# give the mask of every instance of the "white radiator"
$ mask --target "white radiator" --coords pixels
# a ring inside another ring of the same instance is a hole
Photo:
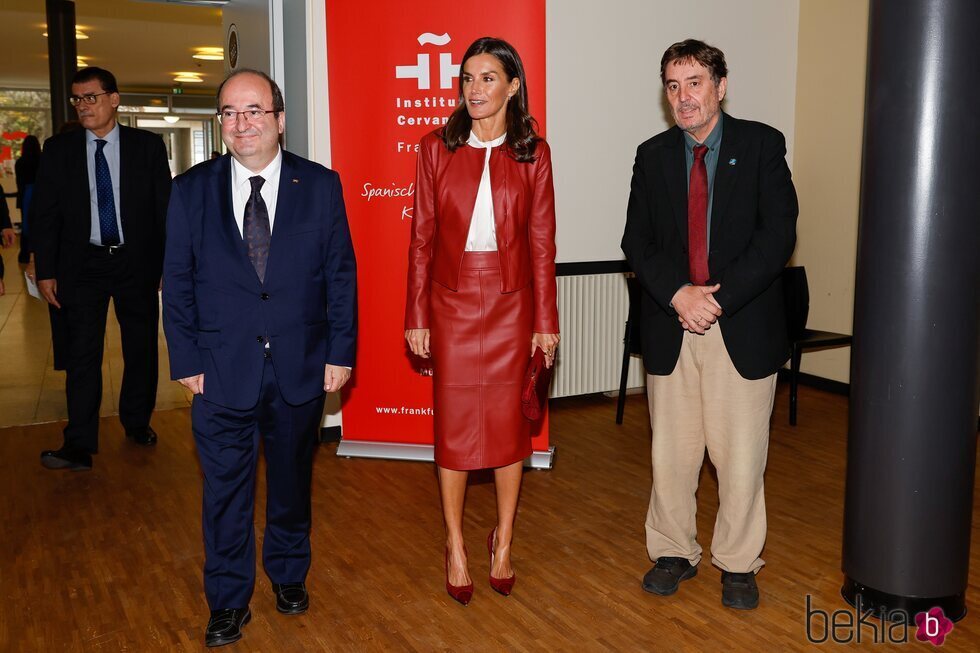
[[[562,397],[619,390],[624,343],[623,338],[629,307],[629,301],[625,275],[621,273],[592,275],[563,276],[557,277],[559,317],[561,332],[560,351],[553,378],[550,397]],[[646,382],[640,357],[631,357],[627,388],[642,387]]]

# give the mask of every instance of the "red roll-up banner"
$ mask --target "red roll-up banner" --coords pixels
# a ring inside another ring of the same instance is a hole
[[[515,46],[525,64],[531,111],[544,133],[545,120],[545,0],[496,0],[491,6],[447,0],[406,3],[402,0],[326,0],[331,166],[340,173],[358,264],[359,330],[356,367],[343,401],[343,440],[369,443],[432,445],[433,435],[431,366],[409,354],[403,335],[408,244],[410,239],[417,145],[423,135],[444,124],[458,102],[458,76],[462,56],[469,44],[481,36],[500,37]],[[547,415],[534,431],[533,447],[536,452],[548,451]]]

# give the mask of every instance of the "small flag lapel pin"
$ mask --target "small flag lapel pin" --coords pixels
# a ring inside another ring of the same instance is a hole
[[[732,158],[728,160],[728,165],[732,166],[736,165],[737,161],[737,159],[736,158]]]

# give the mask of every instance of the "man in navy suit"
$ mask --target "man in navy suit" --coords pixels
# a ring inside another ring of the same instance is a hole
[[[115,75],[104,69],[88,66],[74,74],[69,101],[75,107],[82,129],[57,134],[46,141],[37,174],[30,211],[31,243],[35,253],[37,287],[58,316],[63,332],[53,334],[64,342],[68,420],[61,449],[41,451],[41,464],[50,469],[89,470],[99,444],[99,411],[102,398],[102,365],[108,307],[111,298],[119,326],[124,364],[119,400],[119,418],[131,443],[152,447],[158,439],[149,422],[156,402],[158,367],[159,291],[163,253],[165,219],[172,180],[165,145],[159,134],[119,125],[116,117],[121,100]]]
[[[240,70],[227,77],[218,90],[218,110],[223,140],[230,154],[201,164],[175,179],[168,215],[163,287],[164,327],[168,342],[172,377],[193,392],[192,427],[204,477],[203,528],[206,558],[204,572],[206,594],[211,613],[205,636],[208,647],[236,642],[250,617],[249,604],[255,581],[253,517],[256,468],[260,437],[264,444],[267,473],[267,510],[263,552],[263,566],[273,585],[278,611],[289,615],[307,611],[309,599],[304,582],[310,565],[310,494],[312,457],[326,392],[337,392],[348,380],[354,357],[356,329],[356,286],[355,261],[338,174],[280,149],[279,140],[284,128],[284,103],[276,83],[261,71]]]
[[[727,89],[727,67],[722,50],[693,39],[671,45],[661,59],[661,80],[676,125],[637,147],[622,248],[642,288],[642,350],[646,370],[652,432],[653,487],[646,522],[647,550],[655,564],[642,579],[645,591],[665,596],[676,592],[680,583],[696,575],[702,550],[696,539],[696,494],[705,448],[718,473],[719,505],[711,546],[711,561],[722,570],[722,604],[735,609],[754,609],[760,602],[755,576],[765,562],[760,558],[767,532],[763,483],[777,370],[790,356],[780,275],[794,248],[798,202],[785,157],[784,137],[777,130],[761,123],[733,118],[719,109]]]

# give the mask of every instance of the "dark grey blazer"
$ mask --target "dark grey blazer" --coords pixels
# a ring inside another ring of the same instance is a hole
[[[735,119],[725,114],[721,149],[714,180],[709,259],[709,284],[722,284],[715,297],[725,312],[717,321],[732,361],[743,378],[758,379],[774,373],[789,357],[790,345],[787,333],[780,276],[795,247],[795,228],[799,210],[796,193],[785,158],[785,139],[779,131],[762,123]],[[666,375],[674,371],[684,332],[670,303],[676,290],[688,282],[687,179],[683,132],[675,126],[639,145],[635,160],[622,249],[642,288],[642,347],[645,366],[649,374]]]

